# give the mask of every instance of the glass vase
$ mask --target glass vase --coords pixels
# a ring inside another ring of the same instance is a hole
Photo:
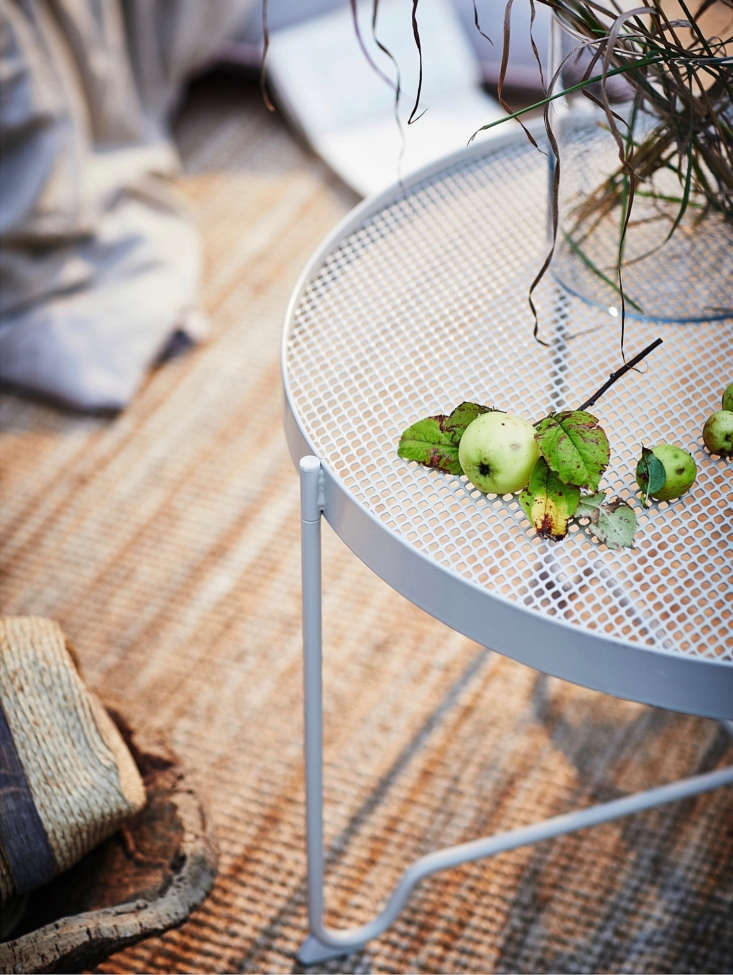
[[[623,294],[625,316],[671,322],[688,322],[733,318],[733,199],[726,214],[713,207],[695,188],[695,180],[684,181],[678,167],[655,164],[632,181],[620,161],[618,145],[605,110],[581,95],[564,98],[553,124],[559,151],[558,225],[551,274],[567,291],[618,318],[621,312]],[[616,135],[627,147],[631,138],[642,153],[665,133],[659,119],[638,109],[630,90],[615,80],[613,111]],[[696,158],[702,172],[706,162]],[[733,123],[733,109],[725,123]]]

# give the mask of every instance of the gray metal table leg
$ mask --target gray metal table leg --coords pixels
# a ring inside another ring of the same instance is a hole
[[[324,510],[323,477],[319,460],[313,456],[301,459],[301,533],[303,624],[306,815],[307,854],[307,885],[310,934],[298,952],[298,960],[304,964],[313,964],[344,955],[364,947],[368,941],[382,933],[394,922],[419,881],[434,873],[468,862],[610,821],[641,811],[728,785],[733,785],[733,766],[688,778],[618,799],[561,815],[524,827],[440,850],[422,857],[409,866],[390,895],[382,912],[370,922],[352,929],[336,930],[324,926],[322,689],[321,560],[321,516]]]

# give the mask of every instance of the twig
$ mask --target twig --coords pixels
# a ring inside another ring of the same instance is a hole
[[[628,371],[634,367],[663,342],[663,338],[659,337],[615,372],[611,373],[609,379],[588,399],[578,408],[579,412],[585,410],[592,405],[619,379]]]

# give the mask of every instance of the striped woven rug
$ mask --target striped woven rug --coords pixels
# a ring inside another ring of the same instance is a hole
[[[184,758],[208,804],[221,846],[220,874],[211,895],[181,928],[124,950],[102,966],[102,972],[297,972],[294,953],[306,932],[299,607],[298,487],[282,434],[278,353],[283,314],[297,275],[319,241],[354,201],[262,106],[258,94],[235,80],[211,79],[194,87],[176,128],[185,164],[179,183],[205,241],[204,303],[213,325],[210,341],[154,372],[129,409],[116,419],[76,416],[9,394],[0,395],[0,604],[5,613],[47,615],[59,621],[77,648],[88,684],[122,708],[132,724],[158,727]],[[406,865],[425,852],[732,762],[733,742],[715,722],[649,709],[546,678],[474,644],[434,621],[383,585],[325,528],[326,825],[329,923],[348,926],[370,920]],[[733,970],[733,794],[721,791],[440,874],[422,884],[393,928],[354,956],[320,966],[323,972],[721,972]]]

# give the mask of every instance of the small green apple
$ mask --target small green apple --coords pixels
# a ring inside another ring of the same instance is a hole
[[[459,445],[459,461],[464,472],[474,486],[484,493],[508,494],[517,492],[526,486],[539,455],[539,451],[533,426],[524,419],[508,413],[493,411],[479,416],[468,425],[461,438]]]
[[[703,428],[703,438],[705,445],[711,453],[726,457],[733,455],[733,411],[725,410],[720,410],[708,417]]]
[[[665,484],[649,496],[661,501],[667,501],[677,498],[690,488],[696,478],[697,470],[693,457],[684,449],[674,445],[663,443],[652,448],[652,453],[663,465],[665,472]],[[637,482],[644,490],[644,484],[639,479],[639,474],[637,468]]]
[[[733,383],[730,383],[724,391],[722,397],[722,410],[726,411],[733,412]]]

